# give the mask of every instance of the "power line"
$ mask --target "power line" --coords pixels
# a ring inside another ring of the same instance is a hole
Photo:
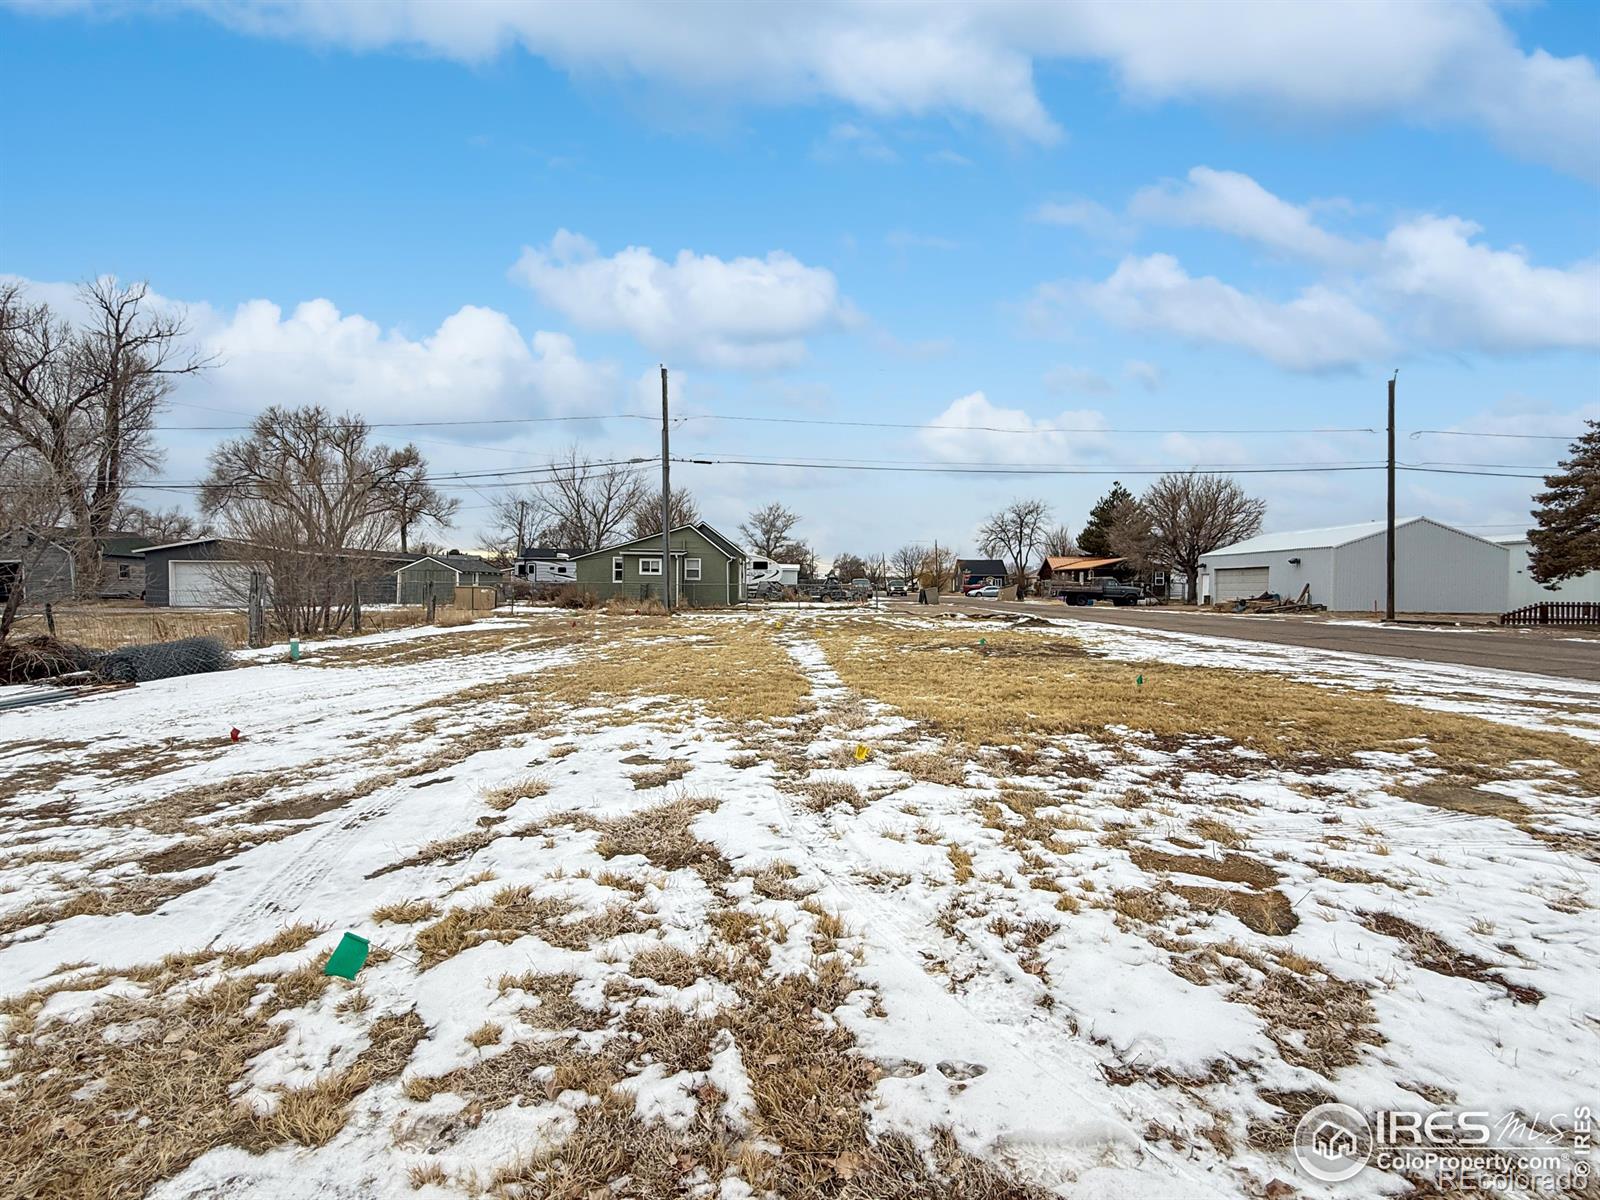
[[[676,419],[680,423],[697,420],[881,429],[931,430],[1017,434],[1066,433],[1101,434],[1275,435],[1292,434],[1375,433],[1374,429],[1363,427],[1330,427],[1263,429],[1222,428],[1210,429],[1110,428],[1088,426],[1056,426],[1043,424],[1026,427],[959,424],[883,422],[787,417],[773,417],[706,413],[685,415]]]
[[[905,463],[893,464],[790,459],[778,460],[737,457],[700,458],[674,457],[675,462],[703,465],[745,465],[817,470],[949,474],[984,474],[1006,476],[1067,476],[1160,475],[1185,470],[1180,467],[1082,467],[1011,465],[984,466],[943,463]],[[1384,463],[1341,465],[1238,465],[1225,468],[1228,473],[1240,475],[1297,473],[1341,473],[1387,469]],[[1398,465],[1396,469],[1415,472],[1506,478],[1542,479],[1544,474],[1518,474],[1477,469]]]

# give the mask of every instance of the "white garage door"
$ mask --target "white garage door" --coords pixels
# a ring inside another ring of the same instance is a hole
[[[212,607],[241,608],[245,606],[248,595],[251,567],[247,564],[234,562],[173,560],[169,565],[169,604],[174,607]]]
[[[1267,591],[1269,578],[1268,568],[1264,566],[1243,568],[1220,568],[1215,571],[1215,593],[1212,599],[1220,601],[1257,596]]]

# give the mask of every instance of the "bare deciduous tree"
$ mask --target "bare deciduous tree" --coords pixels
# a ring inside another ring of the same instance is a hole
[[[141,536],[158,545],[181,541],[201,536],[205,527],[197,517],[176,507],[156,510],[137,505],[125,505],[116,516],[113,526],[117,531]]]
[[[447,528],[460,507],[460,499],[443,494],[430,479],[427,465],[420,455],[410,465],[400,468],[393,481],[384,488],[397,530],[400,550],[405,553],[410,547],[410,532],[414,527],[430,525],[437,529]]]
[[[890,563],[896,576],[909,582],[915,579],[926,561],[929,550],[927,546],[915,543],[900,546],[890,557]]]
[[[640,538],[661,533],[661,502],[659,493],[646,491],[630,517],[628,533],[631,538]],[[694,524],[700,520],[698,506],[689,490],[674,488],[669,493],[670,520],[673,528],[688,524]]]
[[[397,480],[424,466],[414,445],[395,449],[371,443],[368,424],[354,416],[334,417],[320,407],[285,409],[273,406],[256,418],[247,436],[223,442],[211,453],[209,473],[201,491],[201,511],[216,520],[223,535],[243,544],[270,577],[272,610],[289,635],[336,631],[348,619],[354,585],[385,573],[374,561],[377,552],[389,549],[398,528],[391,489]]]
[[[1047,557],[1061,557],[1077,555],[1079,553],[1077,543],[1067,525],[1059,524],[1045,531],[1040,537],[1040,553]]]
[[[129,483],[158,466],[161,455],[154,438],[155,419],[177,379],[203,370],[210,362],[185,348],[187,329],[183,315],[150,304],[146,284],[121,285],[110,278],[84,285],[79,296],[87,315],[76,326],[42,303],[28,303],[19,284],[0,286],[0,437],[29,450],[54,483],[72,531],[78,578],[90,586],[99,579],[101,540],[110,532]]]
[[[779,502],[775,501],[750,513],[747,521],[740,525],[740,532],[751,550],[758,556],[783,561],[780,552],[785,545],[794,541],[792,534],[800,520],[799,516]]]
[[[870,568],[868,562],[859,556],[846,552],[836,556],[830,566],[830,573],[836,578],[847,583],[854,579],[870,577]]]
[[[936,540],[927,550],[917,575],[922,586],[943,590],[952,585],[955,568],[956,556],[953,548],[941,546]]]
[[[1162,566],[1186,577],[1188,602],[1195,603],[1200,560],[1214,549],[1255,535],[1260,530],[1265,511],[1265,501],[1248,496],[1232,476],[1187,472],[1164,475],[1154,482],[1139,499],[1142,528],[1148,527],[1146,556],[1150,564]]]
[[[551,465],[548,478],[536,486],[532,495],[538,526],[537,538],[546,544],[588,552],[620,540],[633,516],[650,492],[637,467],[629,465],[600,464],[581,457],[573,446],[563,459]]]
[[[1050,514],[1050,506],[1044,501],[1019,499],[991,516],[980,530],[978,544],[981,552],[1011,564],[1013,581],[1020,586],[1025,586],[1029,566],[1041,543],[1044,524]]]

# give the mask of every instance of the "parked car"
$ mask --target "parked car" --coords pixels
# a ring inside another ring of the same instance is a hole
[[[893,597],[897,596],[904,597],[908,595],[908,588],[907,581],[903,579],[893,578],[887,581],[886,592],[888,596]]]
[[[869,599],[875,594],[875,588],[871,580],[859,577],[852,580],[849,589],[853,596],[863,599]]]
[[[990,583],[969,588],[965,593],[968,598],[998,599],[1001,590],[998,585]]]
[[[1122,582],[1110,576],[1093,577],[1088,583],[1065,585],[1059,596],[1065,604],[1080,606],[1090,606],[1102,599],[1110,600],[1115,606],[1128,606],[1136,604],[1144,597],[1143,589],[1136,585]]]

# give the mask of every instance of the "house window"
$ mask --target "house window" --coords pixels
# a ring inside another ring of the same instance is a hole
[[[662,574],[661,558],[640,558],[639,570],[640,576],[651,575],[658,576]]]
[[[612,563],[612,579],[613,583],[622,583],[624,580],[624,560],[620,557],[614,557]]]
[[[119,580],[127,580],[131,578],[131,566],[128,564],[118,564],[118,576]]]
[[[697,581],[701,579],[702,562],[701,558],[686,558],[684,576],[686,581]]]

